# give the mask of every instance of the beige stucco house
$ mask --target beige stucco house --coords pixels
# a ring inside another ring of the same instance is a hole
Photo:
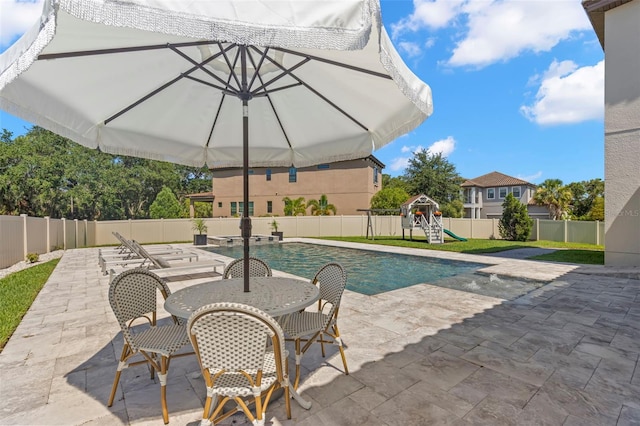
[[[302,168],[252,168],[249,172],[249,213],[252,217],[269,215],[280,216],[284,215],[284,196],[293,199],[302,197],[307,201],[313,199],[318,200],[323,194],[327,196],[328,202],[337,207],[337,214],[344,215],[363,214],[357,209],[369,209],[372,196],[382,188],[382,170],[385,165],[373,156],[367,158],[324,164]],[[243,192],[242,169],[234,168],[212,169],[213,195],[213,217],[232,217],[241,214],[243,207]]]
[[[605,264],[613,266],[640,266],[640,5],[640,0],[584,0],[583,5],[605,53],[605,180],[606,184],[605,223]]]
[[[533,199],[537,186],[523,180],[495,171],[469,180],[462,183],[464,211],[464,218],[483,219],[500,218],[502,214],[502,205],[506,197],[510,193],[522,203],[527,205],[529,216],[535,219],[549,219],[549,211],[547,207],[536,205]]]

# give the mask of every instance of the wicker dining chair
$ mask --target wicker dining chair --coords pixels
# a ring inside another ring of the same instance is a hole
[[[315,275],[312,282],[319,285],[320,298],[317,311],[308,310],[297,312],[283,318],[282,324],[287,340],[295,342],[295,350],[296,368],[294,384],[294,389],[298,388],[300,377],[300,365],[302,356],[311,346],[315,342],[320,343],[323,357],[325,356],[324,344],[329,343],[338,345],[344,367],[345,375],[349,374],[342,341],[339,332],[337,321],[342,295],[346,286],[346,274],[343,267],[339,263],[330,262],[321,267]],[[304,341],[305,345],[301,346]]]
[[[135,268],[121,273],[111,281],[109,289],[109,302],[123,333],[124,345],[115,376],[108,404],[111,408],[115,396],[122,370],[130,366],[141,364],[149,364],[152,380],[156,372],[161,385],[161,400],[163,421],[166,425],[169,421],[166,397],[166,389],[167,373],[170,361],[173,357],[193,354],[194,352],[175,354],[189,342],[184,322],[173,316],[173,323],[165,325],[157,325],[157,297],[159,292],[165,299],[170,293],[170,289],[160,277],[145,268]],[[135,362],[130,362],[130,358],[140,354],[144,358]]]
[[[283,388],[287,419],[291,419],[287,353],[284,346],[284,337],[282,329],[273,317],[254,307],[236,303],[216,303],[204,306],[193,313],[188,320],[187,325],[188,334],[199,361],[207,389],[207,393],[201,425],[215,424],[242,410],[253,425],[264,425],[265,413],[274,390]],[[236,401],[236,406],[223,413],[224,404],[230,400]],[[255,416],[251,411],[248,405],[254,405]]]
[[[272,276],[272,270],[264,260],[254,257],[249,257],[249,277],[259,277]],[[234,260],[225,267],[222,279],[237,278],[244,278],[244,258],[240,258]]]

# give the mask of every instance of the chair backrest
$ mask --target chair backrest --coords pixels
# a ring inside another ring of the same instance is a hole
[[[330,308],[327,313],[328,319],[333,318],[340,305],[342,295],[345,289],[347,279],[345,270],[339,263],[331,262],[322,266],[315,275],[312,281],[314,284],[319,285],[319,291],[320,295],[319,304],[320,309],[324,312],[324,309],[328,304]]]
[[[166,299],[171,293],[169,288],[163,280],[152,272],[144,268],[136,268],[119,273],[110,283],[109,294],[109,302],[121,328],[125,338],[134,350],[139,349],[134,334],[131,329],[138,318],[151,325],[156,325],[157,296],[159,292]]]
[[[265,261],[254,257],[249,257],[249,277],[261,277],[272,276],[272,270]],[[234,260],[226,266],[223,275],[223,279],[236,278],[244,278],[244,258],[240,258]]]
[[[170,267],[171,265],[165,260],[160,256],[153,256],[141,245],[135,240],[131,240],[130,243],[134,252],[139,256],[150,261],[154,266],[156,268],[161,269]]]
[[[219,371],[231,372],[244,371],[255,377],[256,372],[263,369],[269,338],[273,349],[278,374],[281,378],[285,373],[285,362],[284,335],[280,326],[273,317],[254,307],[242,304],[225,302],[206,305],[195,311],[187,321],[187,331],[203,371],[207,370],[209,374],[213,376]]]

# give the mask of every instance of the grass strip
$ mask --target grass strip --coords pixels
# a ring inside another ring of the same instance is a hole
[[[26,313],[42,288],[57,265],[60,259],[55,259],[45,263],[31,267],[9,275],[0,280],[0,352],[2,350]]]
[[[554,252],[530,257],[528,260],[536,260],[560,262],[570,263],[589,264],[604,265],[604,252],[591,250],[572,250],[568,249],[566,250],[558,250]]]
[[[542,240],[521,242],[515,241],[483,239],[470,239],[465,242],[447,239],[443,244],[428,244],[425,237],[414,236],[413,241],[409,240],[407,235],[405,240],[400,236],[380,236],[373,240],[362,237],[325,237],[320,239],[382,245],[430,250],[436,250],[472,254],[494,253],[509,250],[523,248],[543,248],[556,249],[557,257],[553,258],[553,253],[547,254],[550,258],[535,257],[529,259],[544,260],[551,260],[582,264],[604,264],[604,247],[599,245],[579,243],[568,243]]]

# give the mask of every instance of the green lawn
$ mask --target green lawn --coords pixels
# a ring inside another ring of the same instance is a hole
[[[60,260],[56,259],[12,274],[0,279],[0,352],[19,324],[25,314],[46,282]]]
[[[533,258],[539,260],[589,264],[604,264],[604,247],[599,245],[576,243],[567,243],[552,241],[536,241],[518,242],[502,240],[470,239],[465,242],[455,240],[445,239],[445,244],[428,244],[425,238],[415,237],[413,241],[399,237],[377,237],[373,240],[362,237],[330,237],[322,239],[384,245],[432,250],[448,251],[472,254],[493,253],[512,249],[532,247],[559,249],[555,252]]]

